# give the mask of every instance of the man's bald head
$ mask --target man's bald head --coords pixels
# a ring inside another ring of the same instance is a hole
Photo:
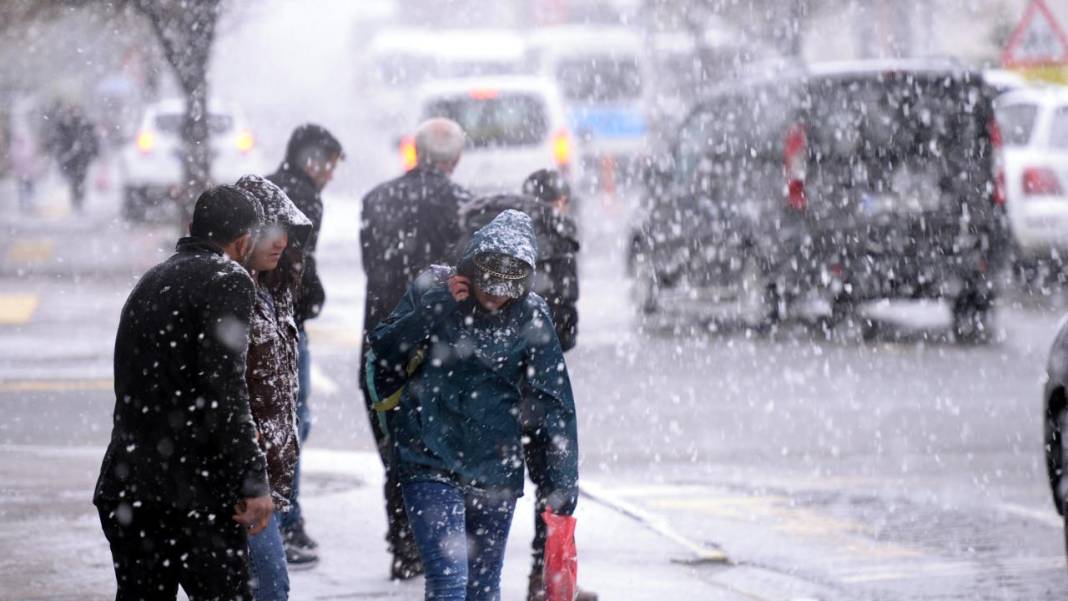
[[[461,127],[454,121],[443,118],[433,118],[423,122],[417,129],[415,137],[415,144],[417,160],[422,165],[432,165],[450,174],[458,163],[465,144],[465,135]]]

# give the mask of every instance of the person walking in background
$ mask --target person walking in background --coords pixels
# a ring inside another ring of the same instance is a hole
[[[286,601],[290,589],[287,566],[287,557],[279,524],[280,516],[290,511],[293,482],[300,452],[296,421],[296,397],[298,386],[298,332],[294,316],[295,299],[300,285],[300,275],[294,267],[300,263],[300,255],[313,226],[279,187],[259,176],[251,175],[240,179],[235,185],[259,201],[264,214],[264,221],[248,264],[249,270],[256,285],[256,299],[252,314],[246,374],[252,415],[257,427],[258,441],[267,461],[267,470],[275,512],[266,530],[249,538],[249,556],[253,578],[252,587],[256,601]],[[315,566],[317,557],[294,548],[291,566],[295,569]]]
[[[450,250],[459,237],[458,207],[472,198],[467,191],[449,179],[461,157],[465,142],[464,132],[456,122],[444,119],[431,119],[419,125],[415,137],[417,164],[412,170],[371,190],[363,199],[360,233],[363,266],[367,279],[364,318],[364,337],[359,380],[366,404],[372,430],[386,472],[385,495],[388,528],[386,538],[392,558],[390,573],[392,579],[408,579],[420,574],[422,569],[418,551],[413,542],[399,486],[392,467],[386,432],[381,428],[373,410],[366,384],[367,335],[401,300],[407,287],[419,273],[433,264],[446,262]]]
[[[455,270],[438,265],[418,276],[394,311],[369,335],[374,365],[392,374],[412,364],[412,356],[423,355],[403,390],[398,408],[389,412],[395,466],[409,520],[426,571],[426,598],[444,601],[499,601],[500,574],[514,507],[523,489],[522,429],[517,415],[523,402],[536,404],[546,439],[551,441],[543,472],[547,506],[556,514],[571,515],[577,501],[578,458],[576,420],[572,391],[562,351],[545,301],[530,290],[537,258],[536,240],[529,216],[509,209],[474,234]]]
[[[267,179],[279,187],[311,222],[312,228],[304,247],[301,261],[293,266],[300,275],[300,286],[295,300],[294,317],[299,334],[299,386],[297,396],[297,420],[300,443],[304,444],[310,434],[311,418],[309,399],[311,388],[311,358],[304,322],[318,316],[325,302],[325,291],[318,273],[315,255],[323,218],[324,210],[321,192],[332,179],[337,163],[344,158],[342,146],[335,136],[321,126],[313,124],[303,124],[293,130],[287,145],[284,161]],[[307,534],[299,497],[300,483],[300,467],[298,462],[293,488],[292,509],[281,517],[281,526],[288,558],[292,564],[304,565],[316,559],[317,542]]]
[[[471,235],[507,209],[520,210],[532,218],[538,244],[538,256],[533,288],[547,303],[561,347],[565,353],[574,347],[577,341],[579,285],[578,281],[577,256],[580,248],[576,224],[568,212],[571,191],[567,180],[556,170],[542,169],[534,172],[523,182],[521,194],[503,194],[475,199],[461,208],[460,218],[462,229]],[[536,400],[525,399],[520,414],[524,435],[524,456],[531,479],[535,485],[535,536],[532,543],[532,566],[528,588],[528,601],[545,601],[546,591],[543,575],[547,529],[541,515],[546,507],[548,493],[546,468],[551,447]],[[577,601],[596,601],[597,594],[582,590],[577,596]]]
[[[69,184],[72,207],[79,212],[83,209],[86,190],[86,181],[89,167],[100,151],[99,140],[94,126],[78,105],[62,106],[54,116],[55,121],[50,130],[49,149],[55,157],[61,173]]]
[[[273,511],[264,455],[257,443],[245,377],[249,327],[256,289],[243,264],[253,248],[253,235],[264,219],[258,202],[234,186],[218,186],[201,194],[195,205],[188,237],[179,240],[175,255],[148,271],[133,289],[122,310],[114,351],[114,388],[116,397],[111,440],[104,457],[93,499],[111,549],[118,588],[116,599],[175,599],[179,585],[194,599],[250,599],[247,547],[249,538],[266,528]]]

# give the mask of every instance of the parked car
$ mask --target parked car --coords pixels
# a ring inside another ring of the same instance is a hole
[[[976,73],[949,62],[893,61],[814,66],[797,71],[725,84],[694,107],[674,138],[668,172],[648,179],[658,186],[632,235],[630,257],[639,307],[646,313],[672,307],[733,309],[748,321],[766,325],[788,316],[798,300],[815,298],[830,306],[833,323],[854,319],[857,304],[880,299],[946,298],[952,303],[955,330],[962,339],[983,336],[997,291],[994,277],[1006,254],[1004,191],[999,185],[1000,139],[993,109],[994,93]]]
[[[570,175],[574,142],[568,129],[559,92],[551,81],[533,76],[506,76],[446,80],[429,83],[417,94],[418,122],[434,117],[444,117],[456,121],[465,131],[468,145],[452,178],[477,193],[516,192],[529,174],[538,169],[555,168]],[[416,159],[413,138],[407,137],[400,144],[402,163],[407,170],[414,166]]]
[[[1050,87],[1019,89],[1000,96],[996,102],[996,109],[1004,143],[1007,210],[1020,266],[1029,271],[1038,264],[1046,262],[1059,273],[1068,254],[1068,90]]]
[[[118,157],[118,165],[123,191],[123,216],[135,221],[144,219],[148,210],[171,198],[180,185],[183,171],[183,148],[180,134],[185,112],[184,100],[168,99],[146,106],[135,139],[120,150]],[[212,155],[212,179],[218,182],[232,182],[246,174],[263,172],[264,165],[255,137],[241,111],[236,105],[217,101],[209,101],[206,119],[210,135]]]
[[[1068,465],[1068,441],[1065,437],[1068,426],[1068,359],[1068,318],[1061,322],[1049,354],[1047,365],[1047,377],[1043,392],[1043,411],[1045,454],[1048,478],[1055,508],[1059,514],[1064,515],[1068,498],[1068,481],[1065,470]]]

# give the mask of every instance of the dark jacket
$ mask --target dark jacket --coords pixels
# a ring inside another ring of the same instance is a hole
[[[449,254],[460,235],[457,219],[459,206],[469,201],[471,196],[464,188],[452,182],[446,174],[434,168],[422,166],[374,188],[363,199],[360,234],[363,266],[367,279],[364,318],[364,331],[369,332],[397,306],[410,283],[424,270],[434,264],[449,263]]]
[[[516,300],[496,313],[485,312],[472,297],[458,304],[448,290],[446,280],[453,270],[436,266],[420,275],[388,318],[369,337],[377,359],[387,365],[406,365],[414,348],[426,347],[426,359],[404,389],[400,406],[389,417],[400,481],[437,480],[468,488],[521,496],[524,479],[521,430],[517,415],[522,398],[534,399],[544,416],[543,427],[551,445],[546,473],[548,490],[573,502],[577,491],[577,439],[574,401],[564,358],[544,301],[535,292]],[[502,252],[532,265],[536,256],[534,234],[528,217],[511,210],[475,234],[459,266],[460,271],[480,251]]]
[[[269,494],[264,457],[256,442],[256,432],[250,412],[245,374],[249,324],[255,287],[247,272],[211,242],[184,237],[172,257],[147,272],[135,286],[122,310],[114,352],[114,383],[116,398],[112,433],[93,498],[100,507],[121,500],[134,500],[183,509],[226,508],[242,498]]]
[[[532,219],[537,239],[539,252],[533,290],[544,298],[548,304],[561,345],[565,353],[576,345],[578,322],[577,302],[579,298],[579,287],[577,265],[577,254],[580,249],[576,224],[570,216],[557,214],[549,204],[530,196],[513,194],[502,194],[477,198],[460,207],[460,226],[464,234],[459,247],[463,248],[470,236],[505,210],[512,209],[524,212]]]
[[[277,511],[289,511],[296,468],[300,451],[296,420],[296,403],[298,384],[298,330],[295,319],[294,298],[300,284],[300,273],[295,268],[302,258],[302,249],[312,230],[312,223],[297,208],[281,189],[256,176],[244,176],[237,186],[249,192],[262,204],[265,225],[279,224],[287,228],[289,243],[277,268],[257,276],[257,293],[251,323],[246,378],[249,390],[251,411],[259,434],[258,441],[265,454],[272,498]]]
[[[61,171],[65,174],[84,177],[89,165],[99,153],[99,140],[94,126],[80,110],[66,109],[59,113],[50,133],[48,144],[56,159]]]
[[[287,161],[282,164],[276,172],[266,178],[280,187],[302,213],[311,221],[312,229],[304,245],[302,262],[295,266],[301,273],[301,284],[296,296],[295,317],[298,328],[303,329],[304,322],[319,315],[325,302],[325,290],[318,273],[315,254],[322,223],[324,209],[320,191],[310,176]]]

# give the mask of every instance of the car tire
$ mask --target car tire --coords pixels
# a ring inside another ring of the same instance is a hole
[[[952,307],[952,325],[954,338],[958,343],[967,344],[978,344],[990,341],[991,330],[990,317],[992,310],[992,302],[973,291],[966,290],[954,299]]]
[[[740,303],[742,310],[741,321],[746,327],[760,331],[770,331],[782,321],[783,315],[782,299],[778,288],[770,279],[764,262],[755,257],[749,257],[745,262],[741,275],[742,298]]]
[[[857,308],[855,300],[848,294],[840,294],[831,301],[831,314],[829,320],[829,326],[827,330],[828,337],[845,338],[855,335],[865,342],[873,341],[877,335],[877,326],[871,318],[861,315]]]
[[[632,296],[636,307],[639,314],[645,316],[654,314],[659,311],[659,296],[660,286],[658,277],[650,256],[643,253],[635,254],[632,288]]]
[[[146,218],[147,200],[146,189],[138,187],[126,187],[123,191],[122,216],[127,222],[138,223],[144,222]]]

